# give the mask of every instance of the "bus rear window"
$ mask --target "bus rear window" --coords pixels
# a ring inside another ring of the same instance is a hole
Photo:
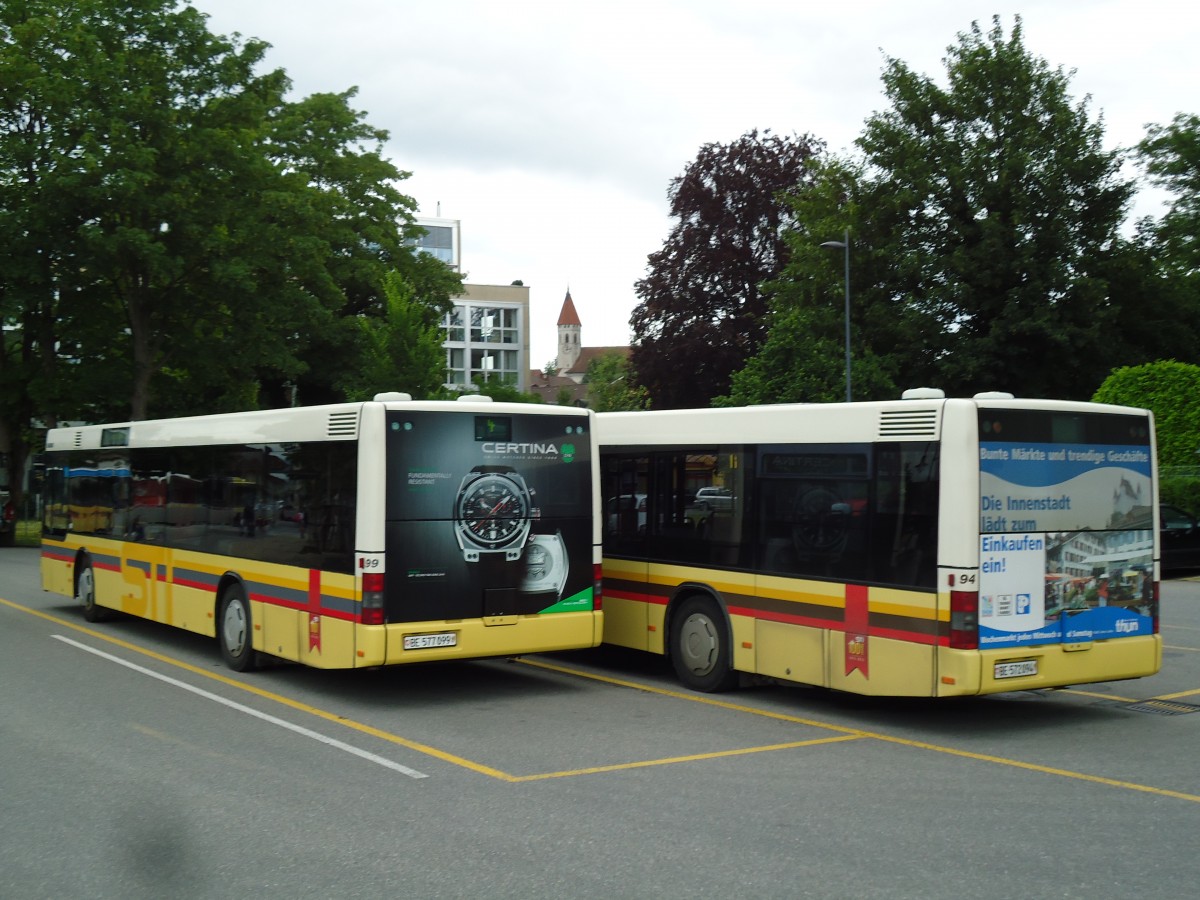
[[[990,441],[1068,444],[1131,445],[1149,445],[1149,420],[1145,416],[1039,410],[981,409],[979,413],[980,441]]]

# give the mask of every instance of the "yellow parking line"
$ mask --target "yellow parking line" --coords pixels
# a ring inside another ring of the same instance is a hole
[[[0,604],[28,613],[53,623],[169,665],[294,709],[388,742],[494,778],[510,782],[516,780],[512,775],[485,765],[336,714],[186,663],[67,620],[30,608],[0,598]]]
[[[813,746],[861,739],[860,735],[840,735],[840,736],[779,744],[682,756],[609,765],[515,777],[513,781],[524,782],[617,771],[736,756]]]
[[[604,676],[542,661],[522,658],[518,661],[528,666],[663,696],[835,732],[842,736],[788,743],[558,772],[518,776],[332,713],[169,657],[67,620],[0,598],[0,604],[172,666],[388,742],[498,780],[513,783],[541,780],[796,748],[863,738],[871,738],[887,743],[1076,780],[1199,803],[1200,796],[1056,768],[878,733],[766,710],[709,697],[669,690],[638,682]],[[1196,690],[1155,699],[1167,699],[1198,694]]]
[[[523,658],[521,662],[538,667],[657,694],[765,717],[809,725],[902,746],[1076,780],[1198,803],[1200,796],[1146,785],[1029,763],[1019,760],[979,753],[878,733],[849,728],[727,702],[712,698],[663,689],[649,685],[617,679]]]
[[[976,753],[943,746],[884,735],[868,735],[880,740],[901,745],[1020,769],[1145,793],[1200,803],[1200,795],[1191,794],[1067,770],[1044,766],[1008,758]]]
[[[1105,693],[1089,691],[1076,688],[1061,688],[1058,692],[1079,696],[1083,696],[1115,701],[1115,702],[1134,703],[1141,702],[1135,698],[1131,698]]]
[[[654,694],[754,715],[809,726],[856,736],[870,736],[861,730],[791,715],[769,711],[721,700],[711,696],[688,693],[661,688],[637,682],[605,676],[533,659],[522,658],[517,661],[526,665]]]
[[[1200,689],[1192,689],[1194,690],[1183,691],[1170,694],[1158,695],[1151,700],[1166,700],[1177,699],[1185,697],[1200,695]]]

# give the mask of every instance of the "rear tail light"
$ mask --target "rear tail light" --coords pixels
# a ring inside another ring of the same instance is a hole
[[[1158,635],[1160,627],[1159,613],[1160,607],[1160,582],[1156,580],[1153,584],[1151,613],[1153,633]]]
[[[362,589],[360,618],[363,625],[379,625],[384,624],[384,576],[381,572],[362,575]]]
[[[593,591],[593,610],[602,610],[602,564],[594,564],[593,569],[594,584]]]
[[[978,649],[978,592],[950,591],[950,624],[949,647],[957,649]]]

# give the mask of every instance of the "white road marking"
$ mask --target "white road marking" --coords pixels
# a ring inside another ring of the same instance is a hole
[[[163,682],[177,687],[235,710],[320,742],[415,779],[427,778],[426,774],[351,745],[204,690],[174,678],[156,672],[131,662],[60,635],[51,635],[54,639]]]

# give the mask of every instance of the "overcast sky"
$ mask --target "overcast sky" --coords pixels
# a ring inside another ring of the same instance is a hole
[[[993,14],[1002,15],[1006,32],[1020,13],[1026,49],[1054,66],[1076,71],[1070,85],[1077,101],[1090,94],[1092,115],[1103,114],[1109,146],[1130,147],[1143,137],[1145,123],[1168,123],[1178,112],[1199,113],[1200,68],[1195,59],[1200,12],[1191,4],[1161,0],[1042,0],[1022,6],[966,0],[844,0],[839,4],[792,0],[612,0],[602,3],[531,0],[407,0],[193,0],[214,33],[259,38],[271,44],[266,64],[287,70],[297,97],[358,87],[354,108],[366,111],[368,123],[391,132],[387,153],[398,167],[413,174],[400,187],[420,204],[420,214],[461,219],[463,267],[471,283],[507,285],[518,278],[531,288],[531,367],[554,358],[557,317],[568,286],[582,321],[585,346],[628,344],[635,283],[668,233],[666,188],[706,142],[729,143],[752,128],[812,135],[835,152],[850,152],[867,116],[887,107],[880,78],[887,56],[944,83],[944,51],[976,20],[988,31]],[[1136,214],[1159,213],[1154,195],[1140,199]]]

